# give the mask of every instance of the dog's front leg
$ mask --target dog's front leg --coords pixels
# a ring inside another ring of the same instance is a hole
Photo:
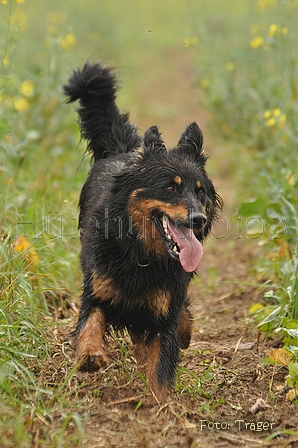
[[[173,386],[176,369],[179,357],[179,351],[177,339],[177,328],[171,328],[159,333],[149,342],[148,349],[148,382],[150,391],[157,400],[159,402],[165,399],[170,388]]]
[[[179,312],[178,317],[178,342],[180,349],[184,349],[188,348],[190,343],[192,330],[192,316],[190,311],[188,307],[188,302],[184,301]]]
[[[75,332],[75,338],[77,361],[79,364],[79,370],[90,372],[95,371],[107,365],[109,361],[105,348],[104,333],[105,335],[106,325],[105,318],[103,313],[99,308],[95,308],[86,316],[81,315],[78,324],[77,329]]]

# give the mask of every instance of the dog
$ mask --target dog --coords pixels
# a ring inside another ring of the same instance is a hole
[[[79,100],[78,115],[82,138],[87,140],[87,149],[93,157],[93,164],[81,192],[79,203],[79,224],[81,243],[81,264],[83,275],[83,289],[79,316],[74,335],[79,370],[90,372],[98,370],[109,363],[105,334],[111,326],[117,330],[127,329],[134,345],[135,355],[139,366],[146,366],[149,389],[158,402],[164,400],[173,386],[180,350],[188,347],[191,339],[192,317],[189,307],[188,286],[200,263],[203,254],[202,241],[208,236],[222,206],[222,202],[205,170],[208,157],[203,149],[203,135],[198,125],[193,121],[181,134],[177,146],[171,150],[167,149],[157,126],[152,126],[141,136],[135,126],[130,122],[128,113],[121,113],[115,103],[118,88],[114,71],[101,64],[87,62],[82,69],[74,69],[63,89],[69,103]]]

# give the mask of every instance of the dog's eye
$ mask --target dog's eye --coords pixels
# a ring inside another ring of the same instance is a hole
[[[201,188],[200,187],[197,191],[198,196],[202,197],[204,194],[204,190]]]
[[[166,189],[167,192],[171,193],[175,191],[175,187],[173,186],[168,186]]]

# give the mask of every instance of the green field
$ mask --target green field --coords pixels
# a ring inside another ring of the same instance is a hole
[[[44,2],[35,0],[0,0],[0,267],[0,421],[1,447],[26,447],[33,446],[56,447],[80,446],[85,428],[68,393],[67,385],[74,371],[50,388],[42,384],[39,379],[47,358],[55,353],[56,322],[53,316],[60,308],[77,301],[80,294],[79,243],[77,228],[77,206],[79,193],[90,165],[88,158],[83,158],[84,144],[78,144],[80,139],[75,112],[63,102],[62,88],[73,67],[81,66],[86,60],[103,61],[115,67],[125,88],[119,92],[119,105],[144,119],[168,118],[169,106],[157,108],[154,101],[145,104],[140,101],[140,92],[153,84],[158,72],[176,69],[163,63],[165,53],[186,52],[192,61],[195,82],[200,91],[200,99],[211,118],[209,134],[227,148],[224,153],[229,155],[240,206],[239,215],[265,224],[266,231],[262,236],[263,257],[256,269],[256,281],[266,281],[268,286],[255,322],[266,332],[278,330],[289,353],[289,387],[298,388],[298,217],[297,213],[298,191],[297,147],[298,139],[298,31],[297,24],[298,2],[294,0],[222,1],[218,0],[148,1],[119,1],[73,0]],[[32,439],[40,422],[49,429]],[[249,233],[253,239],[260,227],[254,226]]]

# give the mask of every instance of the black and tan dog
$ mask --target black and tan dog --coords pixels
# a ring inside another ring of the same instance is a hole
[[[88,150],[93,154],[94,162],[81,193],[79,223],[82,244],[81,263],[84,276],[84,284],[80,314],[74,334],[78,360],[81,371],[94,371],[107,364],[105,333],[109,326],[127,329],[135,346],[136,357],[140,365],[147,364],[149,388],[158,401],[163,399],[172,385],[179,357],[179,348],[188,348],[191,336],[191,321],[187,293],[189,283],[202,258],[203,251],[201,243],[209,233],[222,203],[205,171],[207,157],[202,148],[203,138],[201,131],[196,123],[190,124],[181,135],[177,147],[167,151],[157,126],[150,127],[141,138],[136,127],[130,123],[128,114],[120,113],[115,103],[117,89],[114,75],[110,69],[98,64],[86,63],[82,70],[74,70],[64,90],[69,102],[79,101],[79,125],[83,136],[88,142]]]

